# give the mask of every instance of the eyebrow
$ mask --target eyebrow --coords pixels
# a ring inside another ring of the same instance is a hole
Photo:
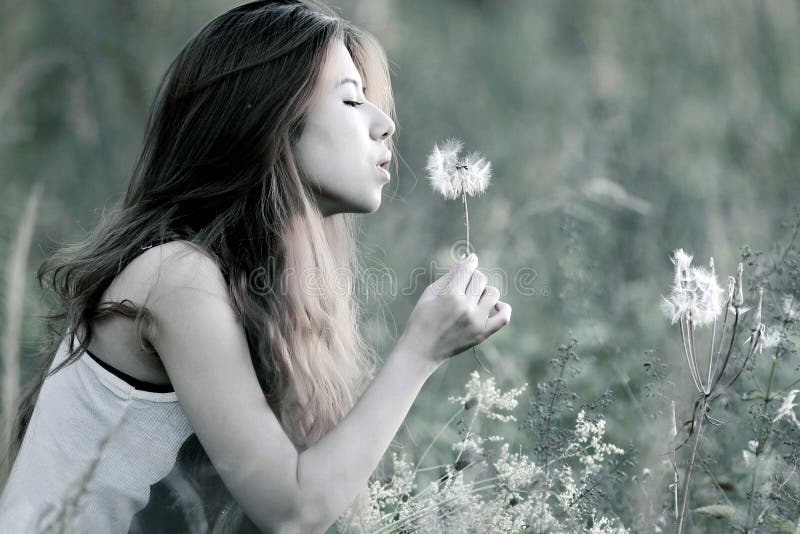
[[[342,79],[337,87],[340,87],[348,83],[352,83],[357,90],[358,86],[358,81],[352,78],[346,77]],[[362,90],[365,95],[367,91],[367,90],[366,86],[362,86]]]

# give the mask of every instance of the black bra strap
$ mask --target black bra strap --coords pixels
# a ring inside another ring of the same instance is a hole
[[[146,391],[160,393],[164,393],[175,392],[171,384],[155,384],[137,379],[113,367],[99,358],[87,349],[84,349],[86,353],[105,369],[123,380],[136,389]]]

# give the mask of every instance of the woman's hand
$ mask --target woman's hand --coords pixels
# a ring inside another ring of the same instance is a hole
[[[482,342],[509,323],[512,309],[509,304],[499,301],[500,293],[498,289],[487,285],[487,277],[477,269],[478,261],[475,253],[457,263],[450,271],[427,287],[412,311],[405,329],[398,342],[415,354],[432,361],[437,365],[469,348]],[[492,317],[488,316],[492,309],[498,312]]]

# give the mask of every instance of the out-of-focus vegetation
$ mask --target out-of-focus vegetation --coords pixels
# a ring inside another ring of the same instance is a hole
[[[671,250],[683,247],[697,258],[714,257],[719,275],[734,273],[739,260],[755,261],[754,251],[773,251],[778,261],[792,239],[792,208],[800,199],[800,3],[794,0],[689,2],[518,0],[503,1],[336,0],[341,14],[376,34],[391,60],[398,117],[398,172],[386,188],[382,208],[368,217],[363,236],[368,265],[390,267],[396,284],[369,302],[370,318],[363,326],[382,354],[387,354],[424,286],[449,266],[451,245],[464,236],[461,204],[433,194],[424,178],[425,158],[434,143],[455,135],[493,161],[494,179],[485,196],[470,201],[471,241],[487,274],[514,309],[511,325],[479,347],[479,355],[504,388],[546,382],[558,347],[574,338],[582,370],[569,384],[585,403],[600,398],[609,441],[623,447],[628,462],[615,494],[598,500],[598,507],[632,528],[670,519],[669,462],[670,399],[676,401],[678,424],[691,418],[694,390],[676,331],[658,308],[672,281]],[[103,207],[122,195],[140,147],[147,111],[159,78],[187,39],[209,19],[236,3],[217,1],[1,1],[0,6],[0,185],[5,196],[0,208],[0,257],[8,258],[18,239],[26,203],[37,182],[42,184],[21,306],[8,306],[20,283],[10,262],[3,263],[3,351],[20,350],[22,380],[29,378],[42,327],[34,316],[44,311],[33,275],[41,259],[60,242],[76,240],[95,223]],[[699,452],[705,464],[694,473],[691,509],[728,501],[747,510],[751,488],[740,485],[744,477],[714,470],[735,462],[764,428],[732,418],[706,430]],[[470,350],[439,369],[424,388],[396,440],[418,457],[453,414],[446,397],[460,392],[476,364]],[[448,464],[456,457],[448,444],[459,439],[455,425],[443,433],[426,458],[426,465]],[[736,385],[742,392],[764,386],[770,367],[766,354]],[[504,429],[506,438],[531,452],[543,438],[525,427]],[[788,354],[779,373],[776,392],[800,378],[796,355]],[[777,308],[786,293],[799,297],[796,278],[767,290],[764,297]],[[745,271],[746,301],[756,303],[757,267]],[[711,513],[689,517],[692,527],[720,525]],[[578,404],[556,423],[572,428]],[[22,310],[21,328],[9,316]],[[776,409],[765,402],[764,421]],[[420,266],[427,271],[423,279],[412,276]]]

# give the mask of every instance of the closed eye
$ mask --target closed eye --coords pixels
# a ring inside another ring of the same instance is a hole
[[[345,105],[347,105],[353,107],[358,107],[364,104],[362,103],[364,102],[350,101],[344,101]]]

